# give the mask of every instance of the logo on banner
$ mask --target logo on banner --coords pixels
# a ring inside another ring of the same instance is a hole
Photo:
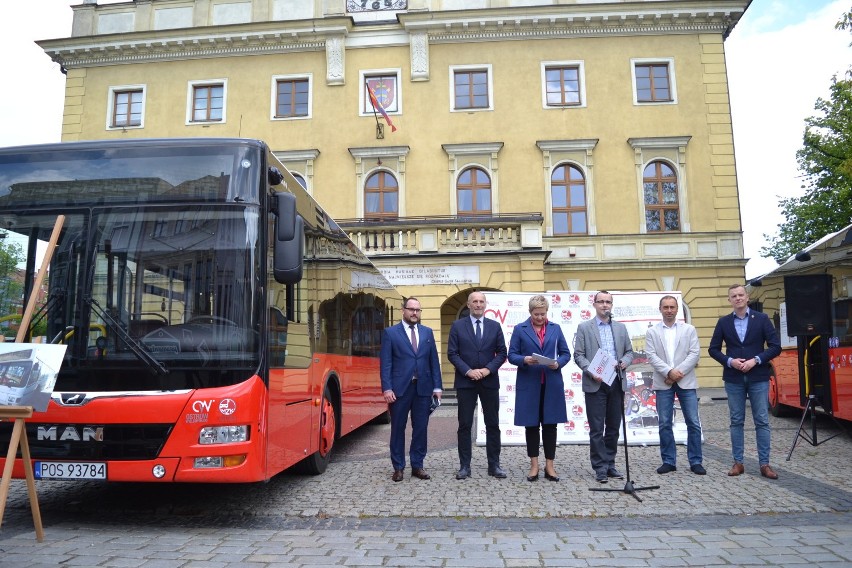
[[[574,432],[575,428],[575,424],[574,421],[569,421],[565,423],[564,428],[566,432]]]
[[[511,384],[507,384],[506,387],[506,391],[509,392],[513,392],[515,389],[515,385]]]
[[[572,410],[572,412],[575,417],[579,417],[583,415],[584,413],[584,409],[582,405],[573,405]]]
[[[570,322],[572,319],[572,312],[566,309],[561,311],[561,315],[563,322]]]
[[[561,304],[561,299],[560,295],[556,294],[552,294],[551,297],[551,301],[552,307],[556,308],[560,306]]]
[[[587,309],[583,309],[580,313],[580,316],[583,321],[589,320],[592,316],[591,311]]]
[[[590,428],[588,420],[587,419],[584,423],[584,429],[586,433],[590,432]]]
[[[572,372],[571,375],[571,379],[572,383],[577,385],[581,384],[582,380],[582,373],[578,372]]]
[[[580,302],[580,298],[579,294],[570,294],[568,298],[569,304],[573,306],[577,306]]]
[[[574,391],[571,389],[565,389],[565,398],[566,402],[573,402],[573,401],[575,397]]]

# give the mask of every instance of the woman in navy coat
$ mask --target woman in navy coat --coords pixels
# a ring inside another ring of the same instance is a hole
[[[539,440],[543,442],[545,458],[545,478],[551,481],[559,481],[554,466],[557,432],[557,424],[567,422],[567,414],[561,369],[571,360],[571,355],[560,326],[547,321],[548,301],[543,295],[536,295],[529,300],[530,318],[515,326],[510,341],[508,361],[517,367],[515,398],[514,425],[525,427],[527,451],[531,463],[527,481],[536,481],[539,477]],[[534,353],[556,360],[549,365],[542,365],[533,357]]]

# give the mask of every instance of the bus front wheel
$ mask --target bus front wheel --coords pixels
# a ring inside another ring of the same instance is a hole
[[[319,429],[319,450],[307,458],[301,464],[305,472],[314,475],[318,475],[324,473],[330,461],[337,434],[338,411],[332,398],[330,387],[325,385],[320,406]]]

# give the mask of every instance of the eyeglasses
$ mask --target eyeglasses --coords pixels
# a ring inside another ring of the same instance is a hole
[[[613,302],[610,300],[597,300],[599,301],[595,301],[595,303],[600,304],[606,304],[611,305]]]
[[[406,307],[403,309],[415,312],[420,312],[423,311],[419,308],[412,308]]]

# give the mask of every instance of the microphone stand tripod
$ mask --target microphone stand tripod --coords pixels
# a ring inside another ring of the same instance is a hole
[[[623,489],[592,487],[589,491],[618,491],[633,496],[637,501],[642,502],[642,499],[638,496],[636,492],[641,491],[659,489],[659,485],[640,487],[636,487],[631,479],[629,462],[628,443],[627,439],[628,435],[625,407],[625,388],[626,379],[620,366],[616,365],[616,374],[621,383],[622,391],[621,412],[623,439],[623,449],[625,460],[625,471],[626,481]],[[609,319],[611,324],[612,316],[608,312]]]

